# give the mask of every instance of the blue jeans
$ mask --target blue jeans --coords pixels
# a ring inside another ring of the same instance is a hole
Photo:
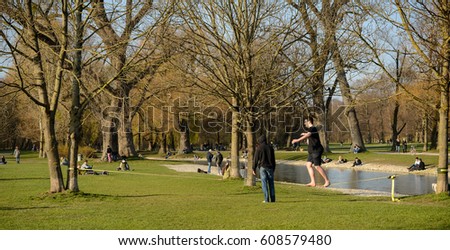
[[[264,168],[260,167],[260,176],[262,185],[262,189],[264,194],[264,200],[265,202],[269,202],[269,198],[270,198],[270,202],[275,202],[275,196],[274,177],[274,169]]]
[[[208,169],[207,173],[211,173],[211,162],[208,162]]]

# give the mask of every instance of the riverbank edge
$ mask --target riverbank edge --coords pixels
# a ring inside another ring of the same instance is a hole
[[[435,168],[431,168],[421,171],[415,171],[409,172],[407,167],[395,165],[389,165],[373,163],[364,163],[361,166],[353,167],[351,162],[340,164],[330,162],[322,165],[323,169],[334,168],[339,168],[350,169],[379,172],[385,172],[395,174],[413,174],[432,175],[436,175]],[[207,165],[206,161],[202,160],[193,161],[185,159],[170,159],[170,161],[176,161],[183,164],[164,164],[164,166],[178,172],[197,172],[199,169],[206,170]],[[385,192],[373,190],[353,189],[337,188],[333,188],[331,183],[331,186],[326,188],[326,189],[346,194],[358,196],[368,196],[372,197],[377,196],[384,197],[388,197],[392,195],[390,192]],[[296,160],[277,160],[277,164],[283,164],[295,166],[305,166],[306,161]],[[304,184],[281,182],[276,182],[285,185],[296,185],[307,186]],[[409,195],[395,193],[395,197],[405,197]],[[212,174],[216,173],[216,167],[212,163]],[[154,158],[147,158],[145,159],[164,161],[164,159]],[[315,188],[324,188],[319,186]]]

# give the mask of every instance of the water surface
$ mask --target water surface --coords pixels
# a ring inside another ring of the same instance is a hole
[[[391,193],[392,180],[387,178],[393,174],[391,173],[359,170],[358,168],[347,169],[339,168],[325,168],[331,183],[332,188],[372,190]],[[395,191],[397,194],[412,195],[417,195],[433,193],[432,187],[432,183],[436,183],[436,176],[411,174],[396,174],[395,185]],[[280,163],[277,166],[275,173],[275,180],[292,183],[306,184],[309,183],[309,176],[305,166],[298,166]],[[319,185],[323,184],[323,180],[319,173],[316,170],[316,183]]]

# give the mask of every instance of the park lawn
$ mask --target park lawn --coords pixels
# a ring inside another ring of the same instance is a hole
[[[450,229],[450,197],[443,195],[428,195],[402,198],[399,202],[392,202],[389,197],[360,197],[348,195],[322,188],[310,188],[300,185],[276,184],[277,203],[262,203],[263,198],[259,183],[254,187],[245,187],[243,180],[222,180],[219,176],[194,173],[180,173],[166,168],[163,164],[178,164],[180,162],[140,160],[129,161],[133,171],[116,173],[115,169],[119,163],[105,163],[92,161],[97,171],[108,170],[110,175],[85,175],[79,176],[80,193],[48,194],[49,185],[48,168],[45,160],[36,158],[34,154],[23,156],[21,164],[17,164],[10,159],[8,165],[0,165],[0,229],[106,229],[110,230],[121,229],[256,229],[417,229]]]

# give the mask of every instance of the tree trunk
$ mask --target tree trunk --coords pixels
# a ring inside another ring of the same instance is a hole
[[[180,140],[178,152],[182,154],[183,153],[190,153],[192,152],[190,140],[190,132],[187,120],[183,118],[178,122],[179,126],[180,136]]]
[[[44,158],[46,157],[45,150],[44,128],[42,119],[42,115],[40,115],[39,118],[40,137],[39,144],[39,158]]]
[[[321,123],[322,127],[318,132],[321,139],[321,143],[324,148],[324,153],[331,153],[331,150],[329,146],[328,135],[327,136],[326,126],[327,114],[325,107],[323,92],[323,84],[317,84],[313,95],[313,99],[314,107],[317,110],[313,110],[313,112],[317,117],[314,119],[318,121],[316,124],[320,125]],[[308,116],[309,114],[311,112],[308,112]]]
[[[138,156],[134,146],[132,127],[132,120],[130,104],[129,91],[125,90],[124,96],[121,101],[122,106],[121,109],[121,114],[120,119],[121,119],[118,131],[118,139],[119,145],[118,152],[120,156],[124,155],[128,157],[131,156]]]
[[[70,114],[69,143],[69,162],[66,188],[77,193],[79,190],[77,176],[77,163],[79,143],[81,139],[81,122],[83,111],[80,104],[79,88],[78,77],[73,78],[72,93],[72,106]]]
[[[78,192],[79,190],[78,182],[77,175],[78,177],[77,165],[77,161],[79,142],[79,131],[75,131],[80,129],[80,127],[76,128],[76,126],[82,126],[77,122],[71,122],[71,130],[74,129],[76,130],[70,133],[69,154],[69,164],[67,174],[67,181],[66,188],[74,192]]]
[[[61,169],[60,165],[58,149],[58,145],[56,137],[54,122],[54,113],[47,113],[43,110],[43,126],[44,130],[45,150],[47,155],[50,177],[50,193],[56,193],[64,191],[64,183]]]
[[[159,154],[166,154],[167,152],[167,137],[165,132],[162,132],[161,135],[161,141],[159,150]]]
[[[425,114],[422,121],[423,139],[423,152],[429,151],[428,150],[428,142],[429,144],[428,137],[428,116]]]
[[[256,184],[256,180],[254,175],[253,174],[253,170],[252,168],[254,160],[254,157],[256,137],[255,132],[252,125],[253,125],[253,118],[251,117],[247,117],[246,120],[246,126],[245,124],[246,130],[247,145],[248,155],[248,161],[247,176],[245,184],[247,186],[255,186]]]
[[[231,110],[232,114],[232,118],[231,139],[231,147],[230,151],[231,157],[230,174],[230,178],[240,178],[240,169],[239,148],[239,112],[233,108]],[[233,98],[232,103],[234,107],[237,107],[238,105],[236,98]]]
[[[107,147],[110,146],[113,152],[118,153],[118,139],[117,135],[118,125],[119,122],[117,118],[118,114],[118,100],[115,98],[113,98],[110,103],[110,107],[106,108],[102,111],[102,150],[102,155],[101,160],[107,160]]]
[[[437,149],[438,141],[438,122],[434,121],[433,120],[433,124],[430,139],[430,145],[429,149]]]
[[[396,151],[396,141],[401,131],[401,129],[399,132],[397,128],[398,124],[398,116],[400,105],[398,101],[396,100],[395,99],[394,110],[392,116],[392,121],[391,125],[392,133],[391,140],[392,144],[391,147],[391,151]],[[397,94],[398,88],[398,83],[396,92]]]
[[[75,13],[75,21],[76,35],[74,49],[75,47],[75,52],[73,66],[72,91],[72,100],[70,116],[69,140],[69,164],[67,172],[67,181],[66,188],[74,192],[78,192],[79,190],[78,182],[77,159],[79,143],[81,139],[81,120],[83,115],[84,107],[81,107],[80,98],[80,81],[82,74],[82,58],[83,36],[83,31],[82,16],[83,6],[79,1],[75,1],[76,8]]]
[[[443,84],[446,86],[446,90],[441,92],[441,99],[439,113],[439,124],[438,147],[439,154],[438,165],[438,169],[436,193],[448,193],[448,149],[448,123],[449,101],[449,82]]]
[[[337,42],[335,40],[334,51],[332,57],[334,65],[336,69],[337,73],[337,77],[345,106],[346,106],[345,114],[346,114],[350,132],[352,143],[352,147],[358,145],[362,152],[366,150],[362,136],[355,108],[354,107],[353,98],[351,93],[350,88],[346,75],[343,61],[340,55],[339,50],[337,46]]]

